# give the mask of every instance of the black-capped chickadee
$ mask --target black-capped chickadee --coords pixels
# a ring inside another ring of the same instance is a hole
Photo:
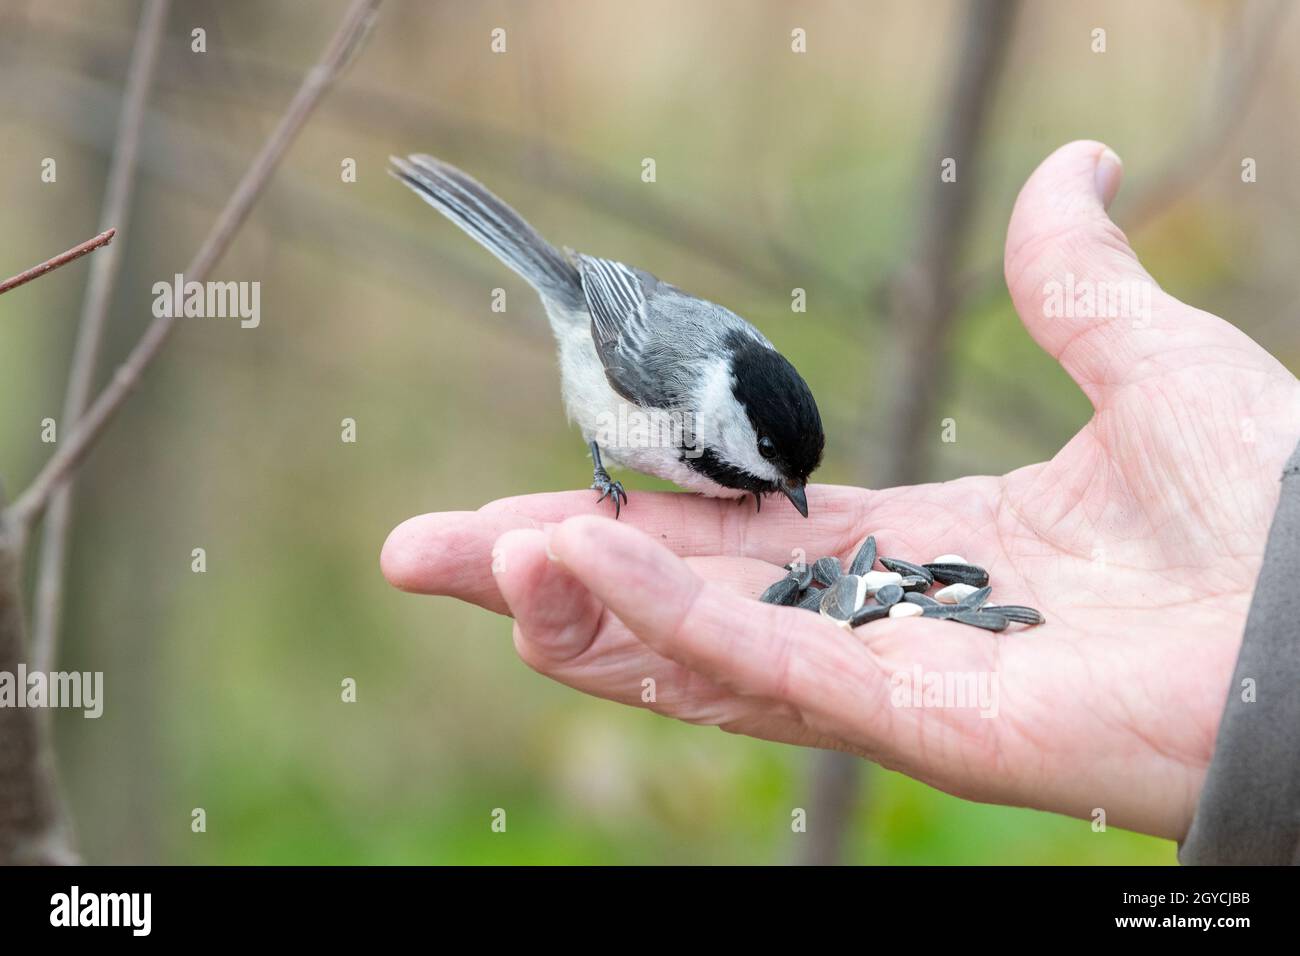
[[[686,489],[725,499],[752,494],[759,508],[762,495],[780,491],[807,517],[806,481],[820,462],[825,438],[817,405],[805,380],[757,329],[729,310],[693,296],[635,267],[552,247],[512,209],[463,171],[425,154],[392,159],[393,174],[532,285],[542,299],[558,345],[564,404],[588,443],[594,464],[593,488],[613,500],[616,517],[627,498],[620,482],[611,479],[601,460],[666,479]]]

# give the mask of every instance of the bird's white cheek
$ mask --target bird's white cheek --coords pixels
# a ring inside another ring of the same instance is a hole
[[[726,463],[764,480],[776,481],[780,476],[776,469],[758,453],[756,435],[744,409],[734,396],[731,372],[727,364],[720,364],[705,377],[700,396],[696,432],[698,444],[703,448],[710,448]]]

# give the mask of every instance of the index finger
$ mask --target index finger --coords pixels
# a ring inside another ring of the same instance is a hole
[[[802,556],[801,551],[813,558],[845,552],[856,544],[867,515],[869,492],[860,488],[817,484],[807,487],[810,515],[806,519],[784,500],[773,496],[761,510],[756,509],[752,498],[720,499],[685,493],[657,492],[633,492],[618,520],[649,535],[680,556],[720,555],[755,558],[780,565]],[[578,515],[611,516],[608,504],[598,504],[594,494],[582,490],[505,498],[484,506],[479,513],[496,516],[510,515],[541,523],[557,523]]]
[[[810,502],[820,510],[807,520],[788,507],[789,516],[773,508],[757,514],[749,503],[670,493],[637,492],[619,520],[648,534],[683,557],[718,555],[753,557],[776,565],[843,552],[855,545],[866,507],[866,493],[858,489],[817,485],[810,490]],[[385,578],[398,589],[423,594],[457,596],[503,614],[507,612],[491,574],[492,544],[510,529],[539,529],[580,514],[604,514],[609,506],[597,504],[591,492],[563,492],[516,497],[493,502],[476,512],[429,513],[405,520],[390,533],[381,552],[380,565]]]

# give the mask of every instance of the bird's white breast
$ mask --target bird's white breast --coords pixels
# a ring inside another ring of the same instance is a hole
[[[569,419],[578,425],[586,442],[597,441],[605,464],[628,468],[673,482],[682,488],[715,497],[733,498],[745,493],[720,485],[695,471],[681,459],[684,447],[688,455],[700,446],[694,412],[645,408],[623,399],[610,385],[590,334],[589,315],[562,311],[548,304],[548,312],[557,342],[563,399]]]

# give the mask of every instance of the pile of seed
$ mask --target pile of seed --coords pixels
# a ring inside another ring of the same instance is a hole
[[[798,607],[814,611],[849,629],[886,617],[919,616],[946,619],[992,631],[1003,631],[1013,622],[1029,625],[1043,624],[1044,618],[1036,609],[1019,605],[986,605],[992,590],[987,571],[954,554],[942,555],[923,565],[900,559],[878,556],[875,538],[869,535],[846,572],[834,556],[822,557],[810,565],[786,565],[787,575],[768,588],[759,599],[766,603]],[[940,587],[932,596],[925,592]],[[877,561],[885,570],[874,569]]]

